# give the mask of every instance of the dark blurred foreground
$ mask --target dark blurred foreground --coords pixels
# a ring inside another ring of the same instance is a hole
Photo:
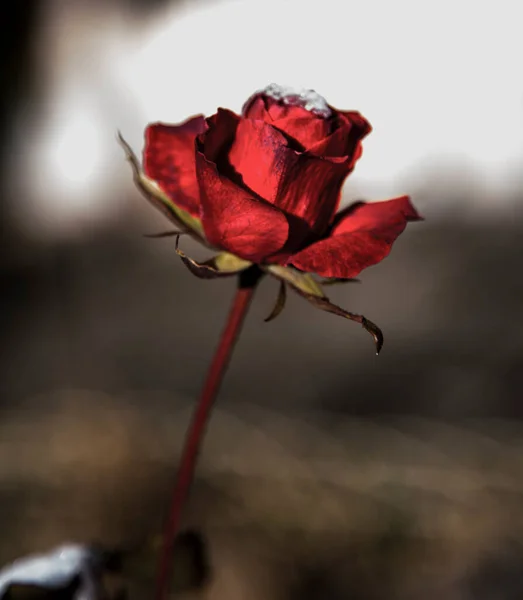
[[[208,536],[214,578],[202,593],[204,598],[276,598],[521,599],[523,591],[521,534],[522,530],[523,432],[521,400],[523,335],[519,262],[523,247],[523,237],[517,226],[434,226],[427,222],[410,226],[386,262],[362,274],[362,283],[332,288],[331,298],[351,310],[362,312],[382,326],[386,337],[383,353],[376,358],[370,337],[358,326],[316,310],[295,296],[277,321],[263,324],[277,292],[276,282],[263,282],[238,346],[210,428],[186,523]],[[128,230],[94,233],[73,244],[37,247],[29,244],[2,271],[2,415],[0,441],[0,562],[71,539],[126,545],[156,535],[160,529],[183,433],[234,291],[234,280],[204,282],[194,279],[176,259],[172,240],[146,240],[139,235],[152,230],[150,223],[137,227],[130,215]],[[154,559],[152,554],[131,569],[133,597],[147,597]],[[198,257],[202,254],[189,243],[185,249]]]
[[[274,412],[247,404],[233,413],[220,408],[215,413],[184,525],[202,530],[208,542],[213,579],[196,598],[377,598],[520,599],[523,589],[521,574],[522,546],[521,427],[509,422],[469,419],[458,426],[419,418],[367,419],[336,419],[336,425],[327,422],[324,414],[312,411]],[[3,563],[25,553],[44,550],[65,540],[97,541],[110,545],[136,546],[159,531],[189,405],[157,393],[116,396],[74,390],[39,397],[3,421],[2,438],[0,559]],[[138,553],[126,568],[132,598],[150,597],[155,556],[152,545]]]

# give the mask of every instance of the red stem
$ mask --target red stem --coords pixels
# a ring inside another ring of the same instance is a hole
[[[182,511],[193,479],[196,463],[210,415],[232,353],[254,293],[260,274],[256,271],[250,269],[241,274],[239,286],[212,362],[208,372],[206,381],[186,435],[177,476],[173,492],[168,519],[165,526],[156,589],[156,600],[166,600],[168,596],[172,562],[172,555],[175,539],[179,529]]]

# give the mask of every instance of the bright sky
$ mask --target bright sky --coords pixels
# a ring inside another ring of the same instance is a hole
[[[365,142],[364,155],[356,168],[351,189],[377,199],[409,191],[408,186],[422,180],[428,170],[437,171],[442,160],[459,172],[464,166],[477,174],[486,197],[515,185],[513,172],[523,163],[523,79],[520,75],[523,45],[519,0],[320,0],[254,0],[211,2],[176,11],[171,9],[144,26],[131,24],[116,14],[85,20],[78,9],[48,25],[49,62],[53,64],[54,89],[39,132],[23,155],[35,176],[28,183],[30,196],[47,214],[56,212],[56,222],[66,224],[93,214],[116,211],[103,191],[129,177],[113,135],[118,128],[139,152],[145,123],[155,120],[177,122],[196,112],[213,113],[218,105],[238,110],[250,93],[272,82],[317,90],[335,107],[358,110],[368,118],[375,129]],[[486,201],[478,197],[478,207]]]

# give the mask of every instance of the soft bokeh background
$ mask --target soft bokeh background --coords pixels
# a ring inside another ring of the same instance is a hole
[[[235,288],[232,281],[202,282],[191,277],[174,255],[172,239],[147,240],[141,234],[164,230],[167,224],[136,192],[114,135],[118,128],[139,152],[145,123],[152,120],[178,121],[196,112],[212,113],[219,105],[239,110],[247,95],[273,81],[318,90],[335,106],[362,111],[375,126],[354,175],[345,187],[344,203],[409,193],[427,221],[410,225],[386,261],[362,274],[362,284],[331,289],[334,301],[377,322],[385,330],[385,348],[378,359],[367,334],[355,325],[319,312],[293,296],[277,321],[264,325],[278,288],[271,280],[261,286],[230,368],[208,436],[187,520],[208,536],[215,577],[201,598],[520,599],[523,595],[523,495],[523,287],[519,265],[523,251],[523,81],[519,75],[522,52],[518,2],[438,1],[265,0],[181,2],[135,0],[93,1],[26,0],[10,3],[1,21],[0,170],[1,295],[0,500],[0,561],[68,539],[133,543],[159,530],[182,436]]]

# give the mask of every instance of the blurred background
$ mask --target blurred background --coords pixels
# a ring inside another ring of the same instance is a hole
[[[410,194],[426,221],[409,225],[385,262],[362,273],[362,283],[330,288],[333,301],[378,323],[386,333],[383,353],[376,358],[370,337],[358,326],[318,311],[293,295],[277,321],[263,324],[276,299],[277,283],[265,280],[260,288],[227,376],[208,435],[185,524],[201,529],[209,541],[213,577],[199,597],[208,598],[517,600],[523,598],[523,316],[520,262],[523,252],[523,81],[519,74],[523,47],[516,0],[487,1],[285,0],[110,0],[29,0],[8,3],[1,21],[0,118],[1,353],[0,362],[0,562],[69,539],[131,544],[160,530],[185,425],[197,397],[235,287],[232,280],[205,282],[194,279],[176,259],[173,239],[145,240],[141,234],[165,230],[169,225],[137,193],[115,136],[118,128],[139,154],[148,121],[174,122],[224,106],[237,111],[252,92],[272,82],[315,89],[336,107],[361,111],[374,126],[354,174],[344,188],[344,203]],[[186,250],[199,259],[202,253],[186,241]]]

